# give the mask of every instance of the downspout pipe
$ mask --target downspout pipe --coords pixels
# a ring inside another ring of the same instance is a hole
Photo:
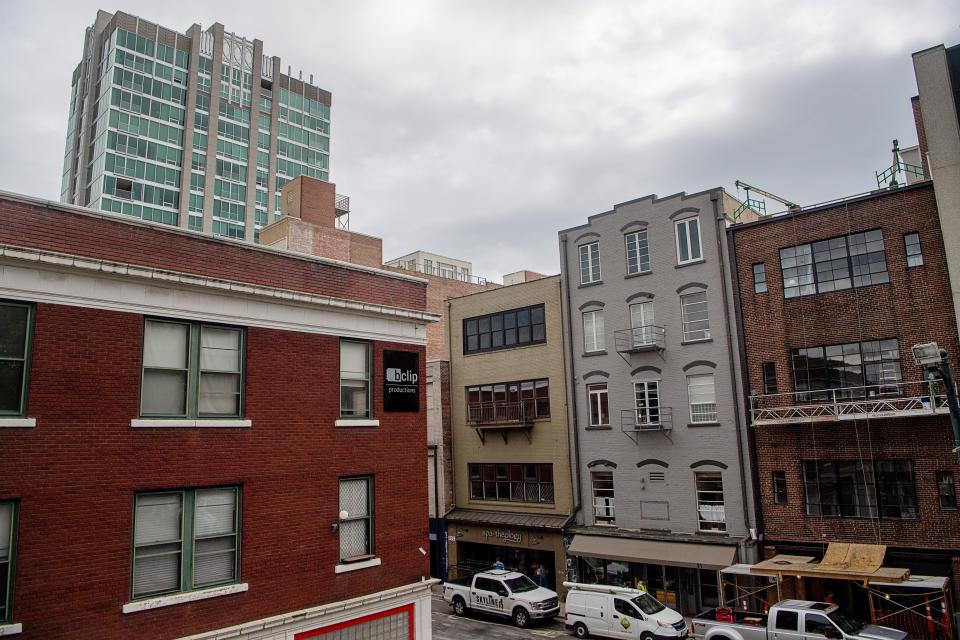
[[[739,468],[741,496],[744,521],[749,529],[753,528],[750,515],[747,487],[747,478],[743,455],[743,440],[741,414],[741,396],[737,392],[737,386],[735,382],[738,376],[738,370],[735,366],[734,343],[735,337],[732,333],[729,312],[731,308],[727,289],[729,272],[723,263],[726,254],[724,250],[726,241],[726,219],[720,211],[719,200],[720,196],[719,192],[715,191],[711,194],[711,201],[714,212],[717,248],[721,261],[720,275],[722,282],[722,291],[724,310],[724,320],[729,368],[733,381],[733,396],[735,400],[735,418],[738,470]]]
[[[580,464],[580,453],[578,420],[577,395],[575,388],[572,317],[567,249],[568,238],[566,234],[560,234],[561,271],[563,275],[562,287],[563,291],[561,302],[564,309],[564,316],[566,320],[567,330],[563,332],[566,344],[564,369],[566,374],[566,380],[568,411],[568,419],[572,427],[572,455],[573,464],[572,468],[575,484],[573,512],[570,516],[574,516],[581,510],[581,492],[582,486]]]

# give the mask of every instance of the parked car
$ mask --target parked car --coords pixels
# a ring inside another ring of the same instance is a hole
[[[565,602],[566,608],[565,626],[579,638],[585,638],[592,635],[600,637],[651,640],[680,640],[688,637],[687,625],[681,614],[665,606],[644,590],[602,585],[565,582],[564,586],[568,588]]]
[[[510,617],[515,625],[522,628],[527,627],[532,620],[551,619],[560,613],[558,593],[539,586],[524,574],[505,570],[493,570],[475,574],[471,577],[443,582],[443,597],[453,608],[455,615],[464,616],[469,610]]]
[[[693,629],[696,640],[825,640],[904,640],[908,634],[896,629],[863,623],[843,616],[835,604],[798,600],[783,600],[772,607],[768,614],[735,611],[729,608],[712,609],[693,618]]]

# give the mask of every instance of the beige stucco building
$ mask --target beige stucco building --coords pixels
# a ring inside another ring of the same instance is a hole
[[[564,375],[564,347],[561,316],[560,278],[553,276],[453,299],[447,301],[447,328],[451,362],[450,373],[454,479],[456,508],[447,516],[448,567],[459,572],[487,569],[499,558],[510,569],[523,571],[536,581],[543,577],[550,588],[561,586],[566,574],[562,529],[574,510]],[[547,576],[538,575],[537,567],[544,566]]]

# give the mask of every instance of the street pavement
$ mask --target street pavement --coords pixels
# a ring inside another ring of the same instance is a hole
[[[536,640],[540,638],[573,638],[565,629],[562,618],[558,617],[546,623],[534,623],[526,629],[519,629],[513,626],[509,619],[470,612],[467,616],[461,618],[454,615],[452,608],[435,593],[432,599],[432,619],[433,639],[438,640],[471,640],[475,638],[513,640]]]

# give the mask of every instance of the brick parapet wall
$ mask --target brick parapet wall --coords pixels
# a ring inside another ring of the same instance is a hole
[[[232,242],[150,225],[132,224],[122,218],[112,219],[107,215],[89,215],[68,208],[58,209],[0,197],[0,243],[132,264],[314,294],[424,311],[427,303],[426,287],[423,283],[288,255],[268,249],[259,250],[246,243]]]

